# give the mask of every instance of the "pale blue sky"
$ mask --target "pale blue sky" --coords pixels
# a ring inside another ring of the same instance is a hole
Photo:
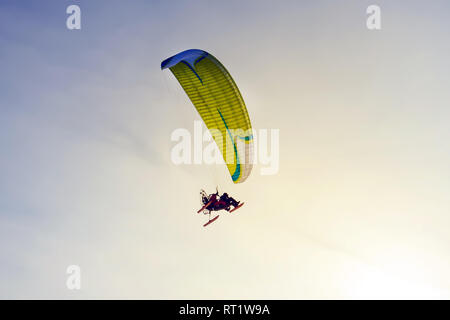
[[[441,1],[74,1],[1,1],[0,12],[0,298],[412,298],[450,298],[450,207],[449,94],[450,74],[450,3]],[[161,60],[189,48],[206,49],[223,62],[242,91],[254,128],[280,128],[280,173],[274,176],[260,176],[258,165],[246,183],[235,187],[228,179],[225,169],[202,166],[174,166],[170,160],[170,132],[179,127],[191,129],[198,116],[172,75],[159,69]],[[224,216],[212,229],[202,230],[203,220],[193,213],[198,207],[198,189],[206,187],[214,189],[216,184],[247,203],[236,216]],[[65,268],[72,263],[82,266],[82,291],[72,292],[65,288]],[[382,31],[368,31],[365,26],[366,6],[375,3],[382,7]],[[82,30],[66,30],[66,6],[79,3],[82,11]]]

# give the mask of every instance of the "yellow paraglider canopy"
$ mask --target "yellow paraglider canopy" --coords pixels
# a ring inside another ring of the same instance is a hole
[[[246,180],[252,170],[253,144],[253,137],[251,124],[246,107],[239,90],[231,76],[222,64],[212,55],[202,50],[191,49],[182,52],[163,61],[161,65],[161,69],[169,68],[177,79],[199,113],[205,123],[221,152],[234,183],[240,183]]]

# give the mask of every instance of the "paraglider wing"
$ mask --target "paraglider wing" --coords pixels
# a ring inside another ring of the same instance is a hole
[[[239,90],[231,76],[225,68],[215,57],[203,50],[191,49],[182,52],[163,61],[161,65],[161,69],[169,68],[177,79],[204,121],[222,154],[234,183],[244,182],[250,174],[252,168],[253,146],[253,138],[251,124],[246,107]]]

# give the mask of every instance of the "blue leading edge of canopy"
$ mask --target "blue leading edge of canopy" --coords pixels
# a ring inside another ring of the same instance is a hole
[[[208,55],[209,54],[205,51],[197,49],[190,49],[179,53],[175,55],[164,60],[161,64],[161,69],[164,69],[172,67],[181,62],[183,62],[190,65],[191,69],[193,69],[196,63]]]

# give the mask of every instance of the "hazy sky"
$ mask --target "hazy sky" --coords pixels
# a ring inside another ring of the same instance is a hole
[[[450,298],[450,148],[450,89],[450,3],[446,1],[114,1],[0,1],[0,298],[106,298],[201,299],[416,298]],[[190,165],[175,166],[170,158],[172,131],[178,128],[192,129],[198,114],[170,72],[160,70],[160,62],[171,55],[193,47],[211,52],[227,67],[242,92],[254,129],[280,129],[280,169],[277,175],[261,177],[258,165],[245,183],[234,186],[224,166]],[[205,219],[194,213],[199,207],[199,188],[213,192],[216,185],[247,204],[233,215],[224,215],[207,229],[202,228]],[[366,27],[366,7],[372,3],[381,6],[382,30],[370,32]],[[66,289],[66,267],[73,264],[81,266],[82,288],[78,292]],[[81,7],[82,30],[66,29],[66,7],[75,3]]]

